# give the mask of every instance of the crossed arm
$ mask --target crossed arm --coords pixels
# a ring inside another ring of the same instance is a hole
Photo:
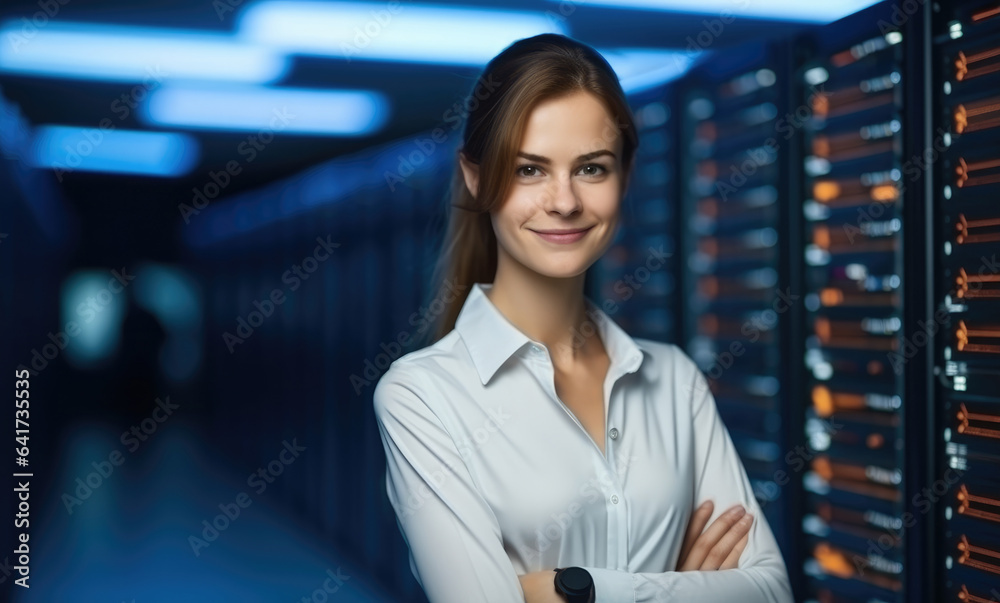
[[[714,503],[706,501],[694,511],[688,526],[676,571],[706,571],[735,569],[748,541],[753,517],[740,505],[731,508],[717,518],[707,530],[704,530],[714,510]],[[566,603],[554,590],[555,570],[547,570],[520,575],[519,580],[524,591],[526,603]]]

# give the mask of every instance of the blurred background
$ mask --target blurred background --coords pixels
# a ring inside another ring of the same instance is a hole
[[[385,458],[371,407],[373,385],[434,314],[424,303],[443,228],[446,190],[471,88],[484,64],[513,40],[545,32],[564,33],[597,47],[617,71],[639,123],[641,148],[619,238],[588,276],[588,297],[616,302],[613,318],[634,336],[677,343],[703,368],[786,559],[798,602],[1000,601],[1000,137],[1000,4],[997,0],[796,2],[791,0],[472,0],[446,3],[259,0],[5,0],[0,11],[0,336],[15,437],[9,494],[1,499],[0,599],[16,601],[424,601],[385,491]],[[666,250],[672,261],[652,271],[645,266],[650,248]]]

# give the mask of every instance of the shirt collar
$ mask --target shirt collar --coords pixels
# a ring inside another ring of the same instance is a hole
[[[493,283],[474,283],[466,300],[456,320],[455,327],[466,345],[483,385],[487,384],[500,367],[513,355],[526,346],[534,344],[544,347],[542,343],[533,341],[510,322],[496,307],[485,294],[492,288]],[[629,373],[638,369],[644,357],[644,348],[630,336],[598,306],[585,297],[588,313],[595,322],[610,359],[609,372]]]

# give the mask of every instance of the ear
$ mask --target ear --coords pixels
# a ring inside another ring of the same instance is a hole
[[[468,189],[474,198],[478,195],[479,173],[479,165],[469,160],[462,150],[458,151],[459,159],[465,182]]]

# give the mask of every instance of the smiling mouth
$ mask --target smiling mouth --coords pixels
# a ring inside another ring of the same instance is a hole
[[[583,238],[594,226],[578,229],[552,230],[546,230],[542,231],[536,230],[531,230],[541,238],[549,242],[561,244],[573,243]]]

